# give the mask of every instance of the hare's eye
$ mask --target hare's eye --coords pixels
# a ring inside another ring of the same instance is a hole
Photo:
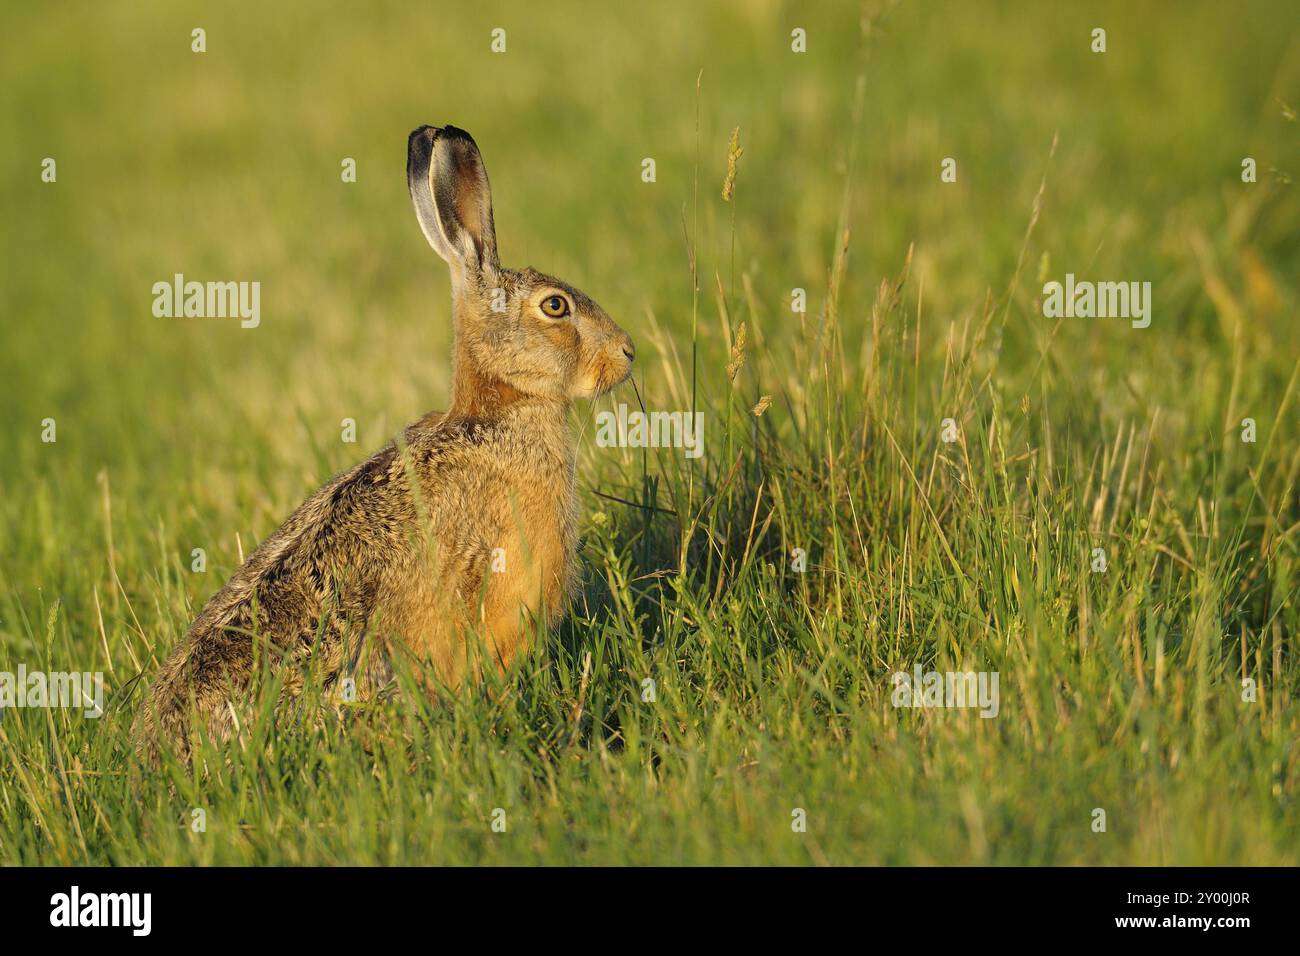
[[[558,295],[554,295],[544,299],[541,305],[542,310],[548,317],[555,318],[563,318],[569,314],[569,308],[567,300],[563,297]]]

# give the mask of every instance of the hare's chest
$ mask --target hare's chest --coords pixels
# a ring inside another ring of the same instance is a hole
[[[571,458],[551,452],[533,436],[531,444],[520,441],[504,447],[490,446],[455,472],[462,482],[445,482],[429,491],[432,533],[427,548],[418,540],[413,550],[426,559],[404,562],[401,577],[389,590],[390,629],[429,660],[442,679],[454,684],[460,679],[466,658],[466,642],[479,640],[498,666],[504,667],[522,650],[541,624],[555,625],[563,612],[576,564],[576,492]]]
[[[484,609],[485,620],[495,622],[494,631],[507,630],[513,621],[545,620],[554,625],[561,614],[576,561],[576,505],[572,477],[554,469],[539,473],[533,480],[519,483],[513,490],[504,513],[498,516],[496,541],[489,543],[491,548]]]

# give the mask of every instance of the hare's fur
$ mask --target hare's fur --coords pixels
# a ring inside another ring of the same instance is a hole
[[[212,739],[229,739],[241,725],[265,674],[274,675],[280,704],[298,696],[313,674],[327,685],[352,676],[360,699],[385,683],[392,654],[410,654],[431,685],[463,681],[477,646],[504,669],[541,624],[557,624],[576,578],[575,452],[567,420],[571,399],[601,394],[628,376],[633,353],[630,340],[591,299],[569,285],[533,270],[506,270],[497,261],[489,187],[477,146],[463,130],[422,127],[409,138],[408,177],[420,227],[451,269],[455,336],[451,406],[446,414],[431,413],[405,430],[403,438],[320,488],[259,546],[207,605],[157,675],[134,725],[137,752],[150,762],[167,746],[187,760],[197,720]]]

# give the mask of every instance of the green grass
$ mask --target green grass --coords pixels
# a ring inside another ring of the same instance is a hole
[[[1300,55],[1294,6],[1280,0],[1229,10],[1215,3],[1070,5],[934,3],[561,5],[293,4],[231,10],[193,3],[9,5],[0,16],[3,198],[0,379],[0,669],[103,670],[107,714],[10,708],[0,720],[0,863],[1300,864],[1300,616],[1297,612],[1300,210],[1295,191]],[[637,399],[630,386],[573,416],[580,443],[585,591],[570,617],[496,688],[477,687],[436,708],[415,698],[274,734],[261,725],[207,777],[132,777],[127,733],[145,682],[225,576],[312,490],[447,397],[449,333],[446,271],[420,237],[404,186],[405,134],[425,121],[470,129],[491,173],[503,261],[555,272],[592,294],[635,338],[646,407],[705,410],[705,456],[596,448],[592,412]],[[262,325],[152,317],[150,285],[173,275],[262,281]],[[1142,331],[1122,319],[1044,319],[1037,302],[1043,281],[1082,278],[1153,282],[1154,322]],[[1000,715],[892,707],[890,674],[921,667],[999,672]],[[732,127],[743,143],[733,204],[720,197]],[[958,183],[940,183],[940,160],[958,159]],[[1089,52],[1092,27],[1108,29],[1108,52]],[[1242,157],[1257,158],[1259,182],[1240,182]],[[793,27],[808,30],[808,53],[789,52]],[[208,53],[189,52],[193,27],[207,29]],[[507,54],[488,51],[495,26],[507,28]],[[790,313],[794,287],[808,290],[808,314]],[[339,441],[342,418],[357,420],[358,444]],[[340,182],[342,158],[358,160],[358,183]],[[744,366],[726,373],[742,323]],[[39,181],[45,156],[57,159],[58,183]],[[641,182],[642,158],[656,158],[657,183]],[[57,420],[57,443],[40,441],[42,419]]]

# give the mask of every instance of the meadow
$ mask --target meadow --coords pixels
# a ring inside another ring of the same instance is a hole
[[[0,16],[0,197],[0,670],[103,672],[105,712],[10,706],[0,712],[0,864],[1143,864],[1300,864],[1300,500],[1299,172],[1300,22],[1293,4],[852,2],[351,4],[76,3],[6,6]],[[451,334],[446,270],[419,234],[405,184],[406,134],[425,122],[469,129],[487,161],[503,262],[565,276],[593,296],[637,341],[635,382],[577,409],[584,587],[567,620],[502,678],[435,704],[411,694],[296,729],[260,723],[206,774],[134,772],[128,730],[148,681],[210,595],[305,496],[447,399]],[[617,407],[704,412],[703,454],[599,446],[594,418]],[[260,323],[153,315],[152,285],[176,276],[261,283]],[[1044,316],[1043,286],[1075,279],[1151,283],[1151,320]],[[895,673],[996,672],[999,711],[895,706]]]

